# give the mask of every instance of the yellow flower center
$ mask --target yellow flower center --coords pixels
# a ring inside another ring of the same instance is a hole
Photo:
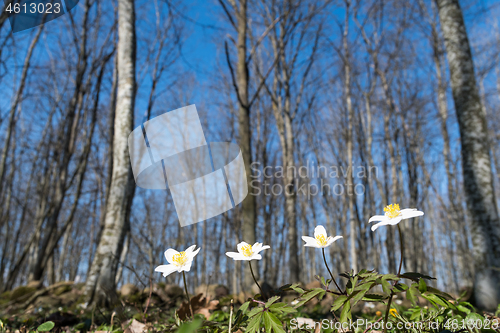
[[[188,259],[188,258],[185,252],[184,251],[177,254],[173,255],[172,261],[173,261],[175,265],[180,266],[182,266],[187,263]]]
[[[394,218],[398,217],[401,213],[400,209],[399,204],[392,204],[390,205],[389,205],[384,208],[385,216],[386,216],[391,219]]]
[[[323,246],[325,246],[327,243],[327,238],[323,235],[318,235],[316,236],[316,240],[318,244],[318,245]]]
[[[243,254],[247,257],[251,257],[253,254],[253,250],[251,245],[245,245],[243,246],[242,246],[241,250]]]

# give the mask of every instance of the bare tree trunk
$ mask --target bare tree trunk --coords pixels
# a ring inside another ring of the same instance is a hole
[[[245,164],[245,168],[247,183],[250,184],[252,180],[251,175],[252,154],[251,145],[250,111],[249,86],[248,50],[247,46],[248,32],[248,0],[229,0],[229,5],[223,0],[219,0],[231,24],[237,33],[237,39],[236,43],[237,51],[237,56],[236,73],[233,73],[233,69],[229,59],[229,52],[226,45],[226,54],[234,85],[238,101],[238,128],[239,144]],[[241,216],[242,221],[241,225],[242,239],[246,242],[252,244],[256,241],[255,229],[256,227],[256,203],[255,196],[250,193],[242,203]],[[244,265],[244,280],[243,285],[245,289],[249,289],[253,285],[253,280],[248,265]],[[233,9],[235,20],[229,11],[229,7]],[[256,271],[258,275],[258,269]]]
[[[13,2],[14,4],[14,0],[4,0],[4,8],[3,6],[2,11],[0,14],[0,28],[1,28],[9,16],[9,12],[6,10],[5,10],[10,4],[11,6]]]
[[[65,266],[64,264],[65,264],[67,254],[67,250],[69,238],[72,232],[72,228],[73,224],[70,224],[66,231],[65,231],[62,245],[59,257],[58,269],[56,273],[56,277],[55,280],[58,281],[63,281],[63,270]]]
[[[345,3],[346,11],[343,37],[344,59],[344,64],[345,80],[344,85],[347,113],[347,126],[347,164],[348,168],[346,184],[348,200],[349,214],[350,238],[350,251],[351,267],[355,273],[358,272],[356,246],[356,221],[354,207],[355,195],[354,191],[353,176],[353,130],[354,112],[352,104],[351,87],[351,73],[349,47],[348,41],[349,25],[349,16],[350,0],[346,0]]]
[[[251,140],[250,121],[250,109],[248,96],[249,86],[249,76],[247,60],[247,4],[247,0],[240,0],[237,24],[238,34],[237,43],[238,53],[236,73],[237,73],[238,91],[240,102],[238,116],[238,127],[239,143],[245,163],[245,170],[248,184],[250,184],[252,175],[250,166],[252,163]],[[255,196],[250,194],[243,200],[241,213],[242,219],[242,238],[248,243],[253,244],[256,240],[255,228],[256,228]],[[247,290],[254,283],[248,265],[244,265],[244,286]],[[258,269],[256,269],[257,273],[258,276]]]
[[[458,0],[436,0],[447,53],[451,84],[460,131],[462,147],[462,164],[467,205],[471,221],[471,228],[475,269],[474,296],[478,306],[485,309],[494,310],[500,302],[500,275],[497,271],[500,267],[500,223],[493,185],[493,181],[487,125],[485,116],[481,108],[481,104],[475,77],[473,60],[462,12]]]
[[[115,279],[119,257],[122,251],[125,235],[129,228],[129,215],[135,188],[131,167],[129,159],[127,140],[129,134],[133,129],[133,125],[136,85],[135,74],[136,52],[135,15],[134,0],[118,0],[118,46],[117,57],[118,77],[117,100],[115,118],[115,131],[113,141],[113,170],[106,210],[104,229],[101,236],[87,281],[85,290],[89,302],[110,304],[115,293]]]
[[[25,86],[28,72],[30,67],[30,63],[32,56],[34,50],[43,29],[43,24],[38,30],[29,47],[27,54],[25,58],[23,69],[20,80],[20,83],[10,109],[9,114],[9,122],[7,126],[7,132],[4,145],[1,156],[0,161],[0,189],[2,185],[5,173],[6,162],[11,140],[12,133],[15,125],[16,113],[18,106],[21,101]]]
[[[122,249],[122,251],[120,257],[120,264],[117,270],[115,281],[115,284],[118,285],[122,277],[123,272],[123,268],[127,258],[129,252],[131,235],[129,230],[128,235],[128,237],[126,234],[126,240],[125,244]],[[153,258],[153,256],[151,253],[150,257]],[[150,276],[152,276],[151,272],[150,271]]]

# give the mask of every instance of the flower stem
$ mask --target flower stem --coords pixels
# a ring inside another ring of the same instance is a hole
[[[261,293],[261,295],[264,299],[264,297],[261,286],[260,286],[255,277],[251,263],[251,261],[248,261],[249,263],[251,273],[254,280],[257,285],[258,286]]]
[[[184,284],[186,294],[190,310],[192,318],[193,321],[194,319],[194,314],[191,303],[190,298],[187,287],[186,279],[185,275],[185,271],[182,271]]]
[[[397,225],[399,234],[401,255],[399,267],[397,275],[399,277],[401,273],[402,266],[404,254],[404,248],[401,229],[398,223]],[[394,294],[391,290],[391,293],[388,304],[386,310],[385,318],[384,323],[384,333],[388,332],[387,331],[387,323],[393,296],[394,296]]]
[[[404,246],[401,229],[399,224],[397,224],[399,235],[400,243],[400,247],[401,255],[399,267],[397,276],[399,277],[401,272],[404,255]]]
[[[343,292],[337,283],[327,263],[325,253],[325,248],[322,248],[322,251],[324,262],[329,273],[332,279],[332,280],[335,284],[337,288],[341,294],[345,294],[345,292]]]

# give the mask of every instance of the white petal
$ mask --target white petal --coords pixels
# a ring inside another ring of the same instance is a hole
[[[261,260],[262,258],[263,257],[259,254],[254,254],[247,260]]]
[[[201,249],[201,247],[196,250],[196,251],[188,253],[186,250],[186,253],[187,255],[190,260],[194,260],[192,259],[198,254]]]
[[[369,220],[369,223],[376,221],[384,221],[388,219],[389,218],[384,215],[374,215],[376,216],[372,216]]]
[[[241,250],[243,246],[248,246],[249,244],[245,242],[239,242],[241,243],[237,244],[237,248],[238,252],[242,253],[240,252],[243,250]]]
[[[327,234],[326,230],[322,225],[318,225],[315,229],[314,233],[314,237],[316,238],[320,235],[322,235],[326,238],[327,238]]]
[[[343,238],[343,236],[335,236],[333,239],[334,242],[338,240],[339,239]]]
[[[193,252],[196,247],[196,245],[193,245],[189,247],[185,250],[186,254],[188,254],[188,255]]]
[[[315,238],[308,236],[302,236],[302,240],[306,242],[306,244],[304,244],[304,246],[309,247],[317,247],[317,243]]]
[[[260,243],[256,242],[252,247],[252,251],[256,253],[258,253],[261,249],[263,245],[264,244]]]
[[[179,272],[186,271],[186,272],[190,271],[193,261],[191,260],[190,260],[180,267],[179,268]]]
[[[331,238],[333,237],[329,237],[329,240],[328,238],[327,243],[325,247],[328,247],[329,246],[339,239],[343,238],[343,236],[334,236],[336,237]]]
[[[376,224],[371,227],[371,230],[374,231],[377,229],[381,226],[388,225],[395,225],[399,223],[402,219],[402,217],[400,216],[397,217],[392,219],[389,219],[385,221],[380,222]]]
[[[270,248],[270,246],[268,245],[262,246],[262,243],[261,246],[259,250],[257,251],[254,250],[254,254],[257,254],[262,251]]]
[[[314,238],[306,236],[303,236],[303,240],[307,243],[304,244],[305,247],[309,247],[320,248],[320,247],[317,242]]]
[[[402,219],[407,219],[419,216],[423,216],[425,212],[419,211],[416,209],[403,209],[402,211],[401,209]]]
[[[386,221],[382,221],[382,222],[377,223],[373,225],[372,224],[371,230],[374,231],[380,227],[381,226],[387,225],[390,224]]]
[[[226,255],[234,260],[245,260],[246,256],[243,255],[243,254],[235,252],[226,252]]]
[[[389,225],[395,225],[399,223],[400,223],[403,218],[401,215],[400,216],[390,219],[387,221]]]
[[[166,259],[170,264],[174,264],[173,263],[172,259],[174,255],[179,254],[179,252],[171,248],[167,250],[164,253]]]
[[[161,265],[156,267],[154,271],[163,273],[164,278],[165,277],[178,270],[178,266],[177,268],[175,265],[169,264],[171,265]]]

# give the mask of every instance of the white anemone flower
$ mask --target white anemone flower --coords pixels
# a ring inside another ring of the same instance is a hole
[[[315,228],[314,233],[314,238],[312,237],[306,236],[302,236],[303,241],[307,243],[303,245],[306,247],[325,248],[329,246],[339,239],[343,238],[343,236],[336,236],[334,237],[328,236],[326,230],[322,225],[319,225]]]
[[[155,268],[155,271],[163,273],[164,278],[165,277],[176,271],[180,273],[184,271],[190,271],[194,257],[197,255],[201,248],[195,249],[197,245],[193,245],[184,251],[179,252],[171,248],[165,251],[164,255],[169,263],[168,265],[161,265]]]
[[[256,242],[253,246],[245,242],[240,242],[237,246],[238,252],[226,252],[226,255],[234,260],[242,260],[246,261],[257,260],[262,260],[262,256],[258,253],[271,247],[267,245],[263,246],[262,242],[261,243]]]
[[[381,221],[370,228],[373,232],[381,226],[388,225],[396,225],[402,221],[402,220],[425,215],[423,214],[425,213],[414,208],[404,209],[400,210],[399,204],[391,204],[384,208],[385,215],[375,215],[369,219],[369,223],[376,221]]]

